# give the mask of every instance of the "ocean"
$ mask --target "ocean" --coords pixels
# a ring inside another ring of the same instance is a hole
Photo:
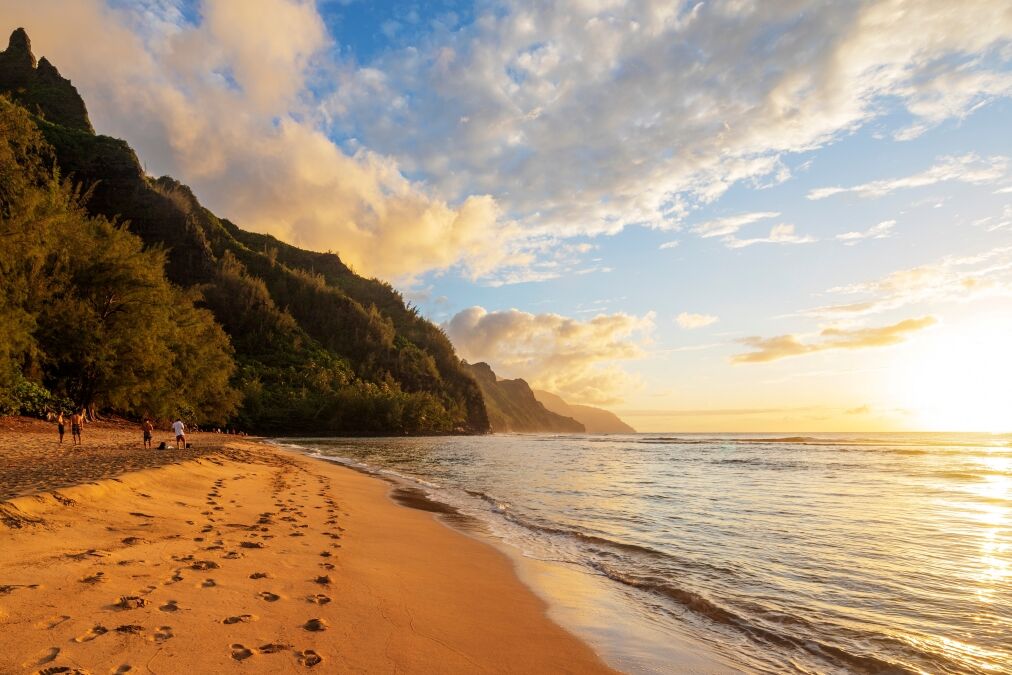
[[[450,524],[494,543],[514,558],[521,577],[548,602],[551,617],[592,644],[612,666],[633,673],[701,672],[812,673],[1012,673],[1012,435],[928,434],[812,434],[801,436],[758,434],[501,435],[482,437],[339,439],[283,439],[278,442],[391,479],[402,501],[443,513]]]

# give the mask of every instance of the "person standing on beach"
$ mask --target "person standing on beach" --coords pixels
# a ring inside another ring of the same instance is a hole
[[[79,412],[75,413],[71,416],[72,440],[77,446],[82,444],[81,434],[84,421],[84,411],[83,409]]]
[[[177,420],[172,424],[172,428],[175,434],[176,442],[176,449],[185,448],[185,426],[181,420],[177,418]]]
[[[152,433],[154,428],[151,419],[145,418],[142,425],[143,435],[143,443],[144,447],[150,449],[152,441]]]
[[[59,443],[62,444],[64,439],[65,431],[65,419],[62,410],[58,415],[56,419],[57,426],[59,439]]]

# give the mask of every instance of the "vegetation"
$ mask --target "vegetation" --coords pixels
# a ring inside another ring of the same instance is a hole
[[[0,319],[12,329],[0,339],[0,390],[22,377],[59,395],[122,412],[189,410],[191,419],[225,420],[248,430],[269,433],[483,433],[490,430],[482,395],[441,330],[418,315],[389,284],[356,276],[335,254],[306,252],[264,235],[246,232],[206,210],[187,187],[168,177],[146,177],[133,150],[123,141],[93,134],[89,124],[68,121],[63,112],[80,96],[54,69],[42,78],[18,73],[19,88],[6,91],[28,111],[5,101],[3,123],[13,125],[0,144],[10,158],[0,161],[0,191],[11,202],[4,212],[4,270],[17,284],[0,299]],[[8,58],[28,40],[16,33],[7,52],[0,53],[0,90],[11,77],[4,64],[34,62],[34,56]]]

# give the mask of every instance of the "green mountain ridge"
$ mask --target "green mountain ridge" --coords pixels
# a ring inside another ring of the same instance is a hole
[[[522,379],[507,380],[498,378],[487,363],[481,362],[466,366],[482,390],[492,430],[497,433],[517,432],[530,433],[582,433],[586,431],[585,426],[573,418],[554,413],[536,399],[534,394],[527,382]]]
[[[232,383],[241,395],[241,404],[229,422],[259,433],[380,434],[399,433],[488,433],[490,426],[480,388],[462,364],[442,330],[420,316],[390,284],[356,275],[334,254],[305,251],[266,235],[249,232],[205,209],[188,187],[169,177],[153,178],[145,175],[138,157],[125,141],[93,133],[84,103],[76,90],[45,58],[36,62],[26,33],[20,28],[13,33],[7,50],[0,54],[0,92],[27,109],[53,151],[61,175],[84,187],[84,206],[89,214],[124,222],[146,247],[165,251],[165,274],[174,285],[199,293],[198,306],[209,309],[232,342],[237,370]]]

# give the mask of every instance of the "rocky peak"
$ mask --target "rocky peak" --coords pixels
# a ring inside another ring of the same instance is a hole
[[[54,66],[44,57],[37,62],[32,50],[30,38],[24,28],[18,28],[11,33],[8,48],[0,53],[0,93],[6,93],[33,113],[55,124],[92,133],[93,129],[82,98],[68,79],[62,77]]]
[[[36,67],[36,61],[31,48],[31,42],[24,28],[19,27],[11,34],[8,47],[4,54],[13,61],[19,62],[32,68]]]

